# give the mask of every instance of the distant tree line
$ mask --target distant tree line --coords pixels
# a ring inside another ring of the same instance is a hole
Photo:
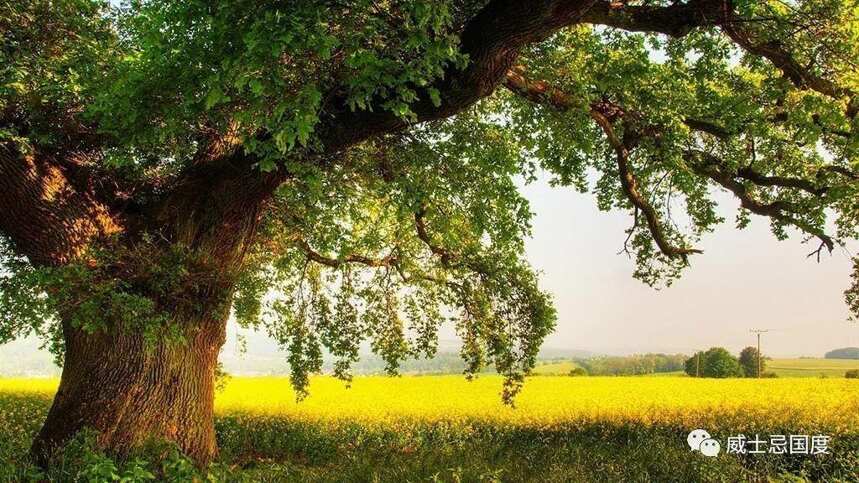
[[[462,373],[466,367],[459,353],[450,351],[440,351],[431,358],[417,358],[411,357],[403,360],[399,365],[398,372],[404,374],[453,374]],[[362,354],[360,360],[353,363],[352,370],[354,374],[382,374],[386,372],[387,361],[382,357],[376,354]],[[333,363],[327,360],[322,371],[330,373],[333,369]],[[492,372],[488,368],[485,372]]]
[[[624,375],[641,375],[682,371],[684,367],[685,355],[679,354],[648,353],[640,355],[624,356],[605,356],[574,360],[580,367],[571,372],[571,375],[619,376]]]
[[[859,348],[855,347],[847,347],[833,350],[826,353],[824,357],[828,359],[850,359],[859,360]]]
[[[737,358],[726,349],[721,347],[713,347],[706,351],[700,351],[685,360],[684,369],[687,375],[694,377],[727,378],[732,377],[758,377],[759,372],[762,377],[776,377],[774,373],[765,371],[767,356],[759,356],[757,348],[749,346],[743,349]]]

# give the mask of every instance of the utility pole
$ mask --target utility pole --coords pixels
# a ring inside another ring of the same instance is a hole
[[[696,355],[696,378],[699,378],[700,376],[700,351],[698,351]]]
[[[760,346],[761,334],[769,331],[766,329],[751,329],[750,332],[757,335],[757,378],[761,378],[761,350]]]

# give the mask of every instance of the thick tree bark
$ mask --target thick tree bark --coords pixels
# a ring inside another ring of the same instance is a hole
[[[76,183],[74,159],[65,160],[51,155],[25,155],[7,147],[0,147],[0,229],[13,243],[15,248],[36,265],[58,267],[77,262],[93,269],[95,276],[122,279],[134,294],[147,297],[184,332],[185,342],[148,346],[139,328],[128,328],[129,321],[105,320],[106,329],[89,335],[64,321],[65,358],[60,386],[46,420],[32,447],[32,455],[44,466],[55,451],[84,428],[96,431],[98,445],[112,454],[126,454],[155,438],[172,442],[201,467],[209,463],[217,453],[213,419],[214,373],[224,334],[236,274],[240,272],[247,247],[252,244],[267,197],[273,188],[264,184],[274,182],[243,164],[235,166],[231,157],[191,169],[168,194],[133,213],[114,214],[89,183]],[[187,273],[179,291],[162,292],[157,281],[148,280],[149,267],[176,250],[184,253]],[[117,259],[80,259],[91,248],[102,246],[110,254],[118,247]],[[88,287],[72,287],[87,299]]]
[[[207,465],[217,454],[213,420],[214,382],[218,353],[224,341],[227,310],[222,310],[200,319],[185,321],[188,327],[187,341],[183,344],[148,347],[139,333],[123,333],[117,330],[92,334],[69,328],[65,329],[66,353],[60,386],[46,420],[32,447],[32,454],[40,464],[45,465],[54,452],[82,429],[88,428],[96,432],[98,445],[120,455],[126,454],[154,439],[175,443],[189,457],[200,465]]]
[[[258,195],[259,177],[252,172],[240,170],[229,177],[212,166],[210,171],[223,176],[186,182],[148,212],[145,224],[137,225],[140,232],[124,232],[114,237],[114,243],[124,246],[117,259],[95,261],[107,265],[94,268],[96,275],[123,279],[130,290],[155,302],[159,313],[171,316],[171,323],[180,328],[185,340],[153,343],[146,341],[140,327],[128,327],[137,321],[106,320],[105,329],[89,334],[67,322],[63,326],[65,357],[60,386],[44,425],[32,447],[32,455],[44,466],[55,451],[81,430],[90,429],[96,433],[98,446],[113,454],[125,455],[153,440],[163,440],[176,444],[183,453],[202,467],[210,463],[217,453],[213,416],[215,370],[219,351],[223,343],[235,278],[240,271],[246,249],[253,241],[265,200]],[[159,256],[177,251],[184,253],[184,275],[180,284],[165,291],[158,280],[149,280],[150,266],[160,264]],[[82,287],[82,298],[88,297],[88,287]],[[146,232],[154,242],[142,241]]]
[[[190,256],[188,293],[162,294],[148,285],[146,264],[159,263],[156,259],[120,260],[110,277],[124,279],[140,295],[150,297],[185,332],[186,342],[149,347],[138,329],[123,330],[123,321],[105,320],[107,329],[90,335],[64,322],[65,359],[60,386],[45,422],[32,447],[32,453],[43,466],[57,449],[85,427],[96,432],[98,445],[116,455],[130,452],[153,438],[170,441],[201,466],[210,462],[217,452],[213,423],[214,373],[223,340],[233,282],[258,225],[266,190],[258,188],[265,180],[248,167],[236,168],[229,163],[210,164],[194,171],[170,195],[131,216],[115,215],[109,204],[99,199],[96,176],[80,179],[88,165],[85,159],[78,161],[74,150],[64,155],[37,152],[25,154],[7,145],[0,146],[0,231],[11,240],[17,251],[36,265],[58,267],[77,262],[89,249],[107,241],[132,251],[147,232],[165,253],[177,246]],[[86,260],[86,265],[115,261]]]
[[[110,236],[121,230],[121,224],[105,204],[97,200],[89,188],[79,189],[75,187],[65,167],[74,164],[74,154],[68,154],[64,161],[45,153],[24,154],[9,146],[0,145],[0,232],[13,241],[17,250],[38,265],[58,266],[69,262],[81,253],[92,239]]]

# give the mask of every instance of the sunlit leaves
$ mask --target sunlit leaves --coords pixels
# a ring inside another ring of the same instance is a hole
[[[0,238],[0,343],[8,342],[17,338],[33,334],[50,334],[52,330],[51,325],[54,314],[52,304],[42,290],[47,278],[45,274],[40,272],[28,264],[25,259],[15,256],[5,239]]]
[[[504,395],[509,402],[519,389],[522,375],[532,367],[539,345],[554,324],[555,315],[547,295],[538,289],[536,277],[522,259],[523,239],[530,231],[530,209],[515,187],[515,177],[530,166],[515,138],[504,129],[506,123],[478,111],[352,150],[338,169],[306,173],[280,188],[277,206],[263,228],[272,243],[253,256],[257,269],[240,288],[237,316],[251,325],[262,324],[288,349],[307,352],[290,356],[294,384],[302,391],[307,375],[320,369],[315,353],[322,348],[333,357],[336,376],[349,380],[349,366],[357,360],[360,347],[367,346],[386,361],[388,373],[394,373],[405,358],[434,355],[439,331],[444,326],[456,329],[464,339],[463,355],[469,362],[468,372],[475,375],[490,363],[509,380]],[[380,263],[376,266],[351,261],[355,255]],[[426,239],[418,231],[416,217],[420,211]],[[322,264],[308,255],[307,248],[327,261]],[[252,299],[262,300],[262,318],[257,320],[258,306]]]
[[[230,130],[243,141],[244,149],[259,154],[263,171],[273,170],[285,153],[312,145],[324,96],[343,94],[337,90],[346,88],[345,103],[350,110],[369,109],[375,103],[405,119],[413,119],[410,105],[419,98],[416,90],[441,77],[447,65],[462,65],[465,60],[456,47],[458,41],[451,31],[450,2],[399,0],[383,7],[371,1],[321,4],[317,2],[180,2],[147,1],[127,12],[119,24],[129,52],[110,75],[94,80],[102,86],[89,111],[103,129],[115,136],[120,145],[146,146],[168,158],[183,154],[182,146],[195,143],[195,136],[201,129]],[[429,91],[434,103],[439,101],[437,91]]]
[[[859,320],[859,259],[854,259],[854,270],[851,275],[852,279],[852,284],[845,292],[845,297],[853,319],[854,321]]]
[[[80,122],[75,116],[91,98],[91,80],[103,76],[117,56],[117,46],[107,14],[107,3],[99,0],[67,0],[55,2],[37,0],[25,2],[3,2],[0,6],[0,112],[3,116],[4,125],[0,125],[0,143],[11,141],[27,152],[34,144],[51,144],[63,141],[57,126],[63,126],[67,129]],[[5,124],[15,119],[15,126]]]

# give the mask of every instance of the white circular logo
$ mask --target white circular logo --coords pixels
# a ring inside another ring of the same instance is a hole
[[[700,449],[700,446],[702,442],[711,438],[710,434],[706,430],[700,429],[696,429],[691,431],[687,437],[687,442],[692,451],[696,451]]]
[[[700,452],[704,455],[710,457],[714,457],[718,455],[721,449],[719,441],[712,439],[706,439],[700,443]]]

